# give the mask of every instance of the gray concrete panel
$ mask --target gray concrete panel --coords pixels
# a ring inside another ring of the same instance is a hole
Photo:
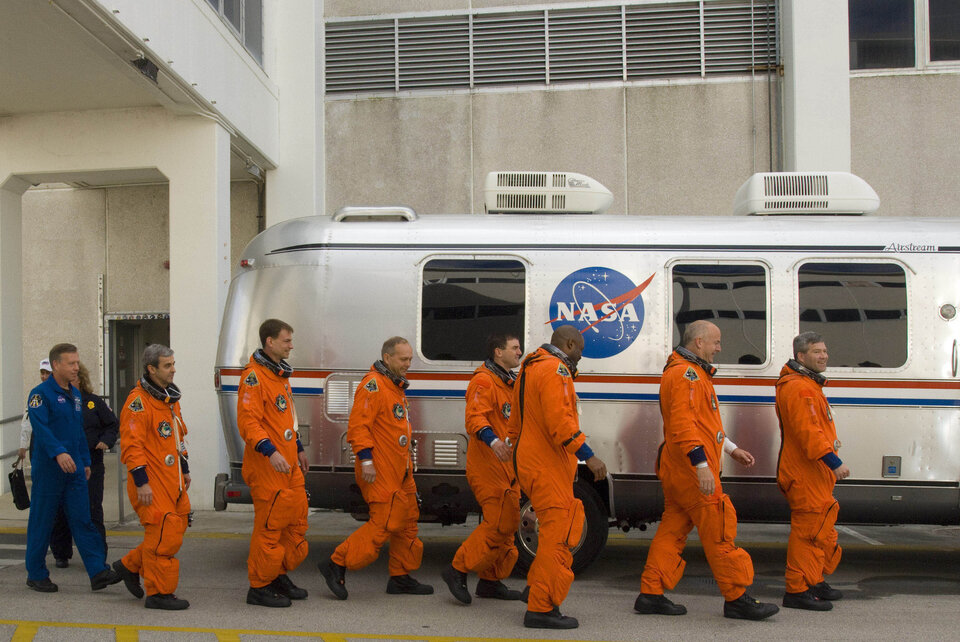
[[[511,8],[528,6],[538,4],[533,0],[472,0],[471,4],[473,9],[477,9],[496,8],[500,7]],[[583,0],[552,0],[548,3],[542,3],[552,7],[562,7],[563,4],[572,3],[581,3],[582,5]],[[615,4],[615,1],[609,4]]]
[[[449,95],[443,96],[328,101],[326,105],[326,194],[327,214],[345,205],[408,205],[421,214],[469,212],[470,150],[470,95]]]
[[[627,211],[624,159],[623,91],[619,88],[606,89],[547,91],[531,91],[519,93],[482,93],[474,96],[473,134],[474,142],[474,212],[483,213],[483,183],[487,172],[503,170],[550,171],[571,171],[588,175],[605,185],[615,196],[609,213],[622,214]]]
[[[231,272],[234,277],[239,269],[239,261],[246,246],[258,232],[258,193],[257,184],[251,181],[231,182]]]
[[[107,282],[106,313],[169,311],[169,270],[162,264],[169,258],[169,198],[167,185],[108,188],[106,202],[107,240]]]
[[[46,357],[51,347],[58,342],[69,342],[78,345],[81,359],[89,369],[95,386],[99,383],[97,308],[97,275],[105,272],[104,192],[100,190],[43,189],[26,191],[22,199],[23,233],[23,351],[24,395],[39,382],[39,361]]]
[[[756,80],[754,93],[749,81],[637,87],[627,89],[627,161],[629,213],[643,215],[688,214],[731,215],[734,195],[742,183],[754,172],[771,171],[768,133],[767,82],[765,78]]]
[[[864,179],[875,189],[880,198],[880,207],[876,215],[905,216],[956,216],[960,195],[960,183],[956,179],[956,169],[960,164],[960,122],[957,117],[956,106],[960,101],[960,76],[953,74],[937,75],[901,75],[851,78],[851,122],[852,172]]]
[[[375,16],[386,14],[445,10],[461,12],[467,11],[471,4],[469,0],[324,0],[323,5],[324,17]]]

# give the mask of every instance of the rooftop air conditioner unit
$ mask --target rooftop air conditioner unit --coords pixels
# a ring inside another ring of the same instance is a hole
[[[501,171],[487,173],[484,189],[485,209],[486,213],[586,214],[602,214],[613,203],[613,196],[607,188],[592,178],[580,174],[568,172],[542,172]]]
[[[879,206],[879,198],[874,190],[862,179],[850,173],[842,172],[784,172],[780,173],[757,173],[750,177],[738,190],[734,202],[734,215],[859,215],[875,213]]]

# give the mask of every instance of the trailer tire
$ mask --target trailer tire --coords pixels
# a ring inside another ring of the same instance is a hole
[[[584,504],[585,526],[580,542],[572,551],[573,557],[572,569],[575,574],[587,568],[597,557],[605,546],[609,531],[609,524],[602,500],[592,486],[582,481],[578,481],[573,485],[574,496]],[[519,553],[514,572],[525,575],[533,561],[537,546],[537,526],[535,513],[528,498],[522,494],[520,505],[520,523],[515,534],[515,543]]]

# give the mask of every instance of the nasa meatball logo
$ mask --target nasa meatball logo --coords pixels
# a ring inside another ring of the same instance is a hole
[[[583,268],[570,274],[559,283],[551,297],[548,323],[555,329],[562,325],[572,325],[578,329],[584,338],[583,357],[598,359],[611,357],[625,350],[635,341],[641,330],[644,319],[644,306],[641,294],[653,279],[653,275],[639,285],[635,285],[627,276],[613,269],[598,266]]]

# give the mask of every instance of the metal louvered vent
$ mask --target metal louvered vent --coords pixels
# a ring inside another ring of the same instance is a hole
[[[421,89],[438,87],[453,88],[470,86],[470,44],[468,15],[447,17],[415,19],[399,21],[398,28],[399,68],[399,89]]]
[[[536,209],[545,209],[546,205],[546,194],[497,194],[497,208],[524,209],[531,210]]]
[[[827,200],[821,201],[766,201],[764,205],[766,209],[775,210],[819,210],[826,209],[830,203]]]
[[[566,187],[566,174],[558,173],[554,173],[552,180],[552,186],[556,188],[561,188]]]
[[[497,187],[545,187],[547,182],[547,173],[542,173],[523,172],[525,173],[497,173]],[[554,182],[556,181],[556,177],[554,177]]]
[[[552,197],[552,209],[556,210],[560,210],[565,209],[566,203],[566,195],[562,194],[553,194]]]
[[[626,8],[626,58],[628,79],[639,79],[653,77],[692,75],[701,75],[700,22],[699,3],[681,3],[669,5],[644,5]]]
[[[545,57],[546,45],[545,16],[543,12],[522,12],[502,14],[477,14],[473,19],[474,85],[534,83],[546,83],[546,64]]]
[[[481,10],[467,13],[417,15],[380,19],[326,19],[326,90],[327,94],[462,89],[535,83],[547,85],[566,82],[637,81],[648,79],[773,71],[779,67],[776,0],[683,0],[672,2],[633,4],[622,3],[573,9],[564,5],[537,11],[502,12]]]
[[[740,1],[733,3],[704,3],[704,63],[706,72],[736,72],[765,71],[775,68],[774,51],[771,46],[774,42],[774,7],[764,2],[753,3]]]
[[[351,409],[355,391],[363,375],[344,376],[340,375],[331,375],[326,381],[324,388],[325,414],[333,421],[347,421]]]
[[[823,174],[790,174],[784,175],[764,176],[764,196],[829,196],[829,186],[828,177]]]
[[[622,8],[618,6],[605,8],[551,11],[549,15],[549,62],[550,82],[572,81],[623,80]]]
[[[448,440],[438,439],[433,441],[433,462],[434,466],[458,466],[460,462],[460,448],[458,440]]]
[[[393,20],[339,23],[329,21],[326,25],[325,48],[326,62],[326,92],[331,93],[341,92],[392,91],[396,89],[396,67],[395,24]]]

